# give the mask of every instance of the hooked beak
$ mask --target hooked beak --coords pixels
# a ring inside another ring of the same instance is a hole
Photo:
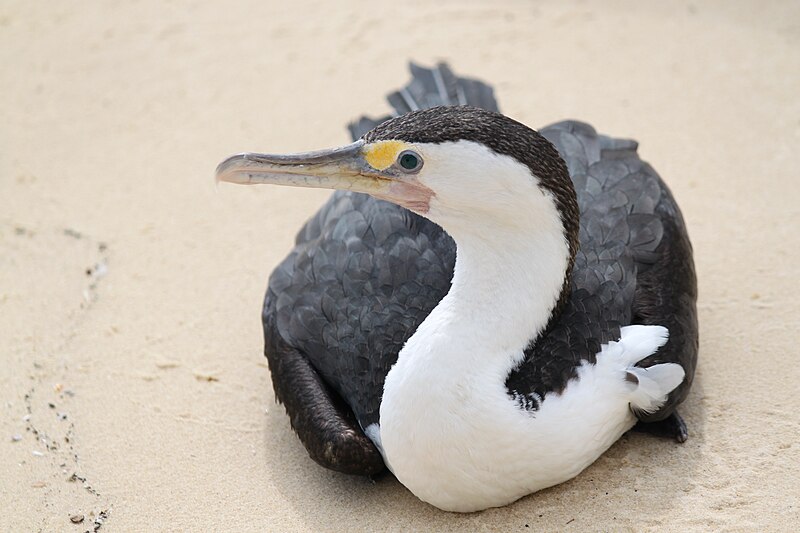
[[[366,194],[395,203],[419,213],[427,213],[433,192],[414,178],[391,167],[381,171],[375,169],[367,163],[362,149],[365,142],[361,140],[339,148],[283,155],[250,153],[237,154],[228,158],[218,165],[216,172],[216,180],[240,184],[269,184],[304,187],[347,190]]]

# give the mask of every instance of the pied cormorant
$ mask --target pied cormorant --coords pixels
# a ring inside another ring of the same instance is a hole
[[[590,125],[569,120],[535,131],[499,113],[491,89],[481,82],[455,77],[444,64],[430,70],[412,66],[413,82],[388,98],[398,115],[385,121],[362,119],[350,126],[356,141],[342,148],[289,155],[241,154],[226,159],[217,169],[218,180],[246,184],[266,183],[338,190],[298,233],[295,247],[271,275],[263,309],[265,346],[277,399],[285,405],[292,424],[314,461],[345,473],[371,475],[387,468],[420,499],[449,511],[473,511],[504,504],[576,476],[634,425],[684,441],[687,429],[675,408],[689,392],[697,358],[696,284],[691,247],[680,211],[664,182],[636,153],[637,143],[598,135]]]

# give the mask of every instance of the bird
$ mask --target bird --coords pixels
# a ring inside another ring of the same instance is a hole
[[[670,190],[650,165],[639,158],[637,141],[600,135],[587,123],[567,119],[536,131],[500,113],[492,87],[479,80],[457,76],[445,62],[428,69],[411,63],[411,83],[387,97],[395,113],[378,119],[363,117],[348,126],[354,142],[339,148],[283,155],[243,153],[231,156],[217,166],[216,180],[240,184],[265,184],[334,189],[333,194],[298,232],[293,249],[270,275],[262,313],[265,347],[276,399],[284,405],[292,427],[316,463],[346,474],[376,476],[387,469],[418,498],[445,511],[471,512],[500,506],[575,477],[632,427],[684,442],[689,432],[677,409],[690,390],[698,355],[697,284],[687,227]]]

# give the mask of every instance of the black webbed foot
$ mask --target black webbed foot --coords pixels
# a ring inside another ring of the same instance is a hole
[[[672,438],[679,443],[685,442],[688,438],[688,430],[686,424],[682,418],[677,412],[673,412],[670,416],[660,421],[652,422],[644,422],[640,421],[635,425],[633,429],[640,432],[649,433],[659,437],[663,437]]]

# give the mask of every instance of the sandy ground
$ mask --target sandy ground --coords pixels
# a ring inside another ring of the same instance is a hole
[[[800,404],[798,359],[800,182],[800,5],[796,2],[541,3],[504,1],[423,3],[229,2],[225,9],[193,1],[110,3],[13,2],[0,4],[0,498],[0,531],[100,531],[613,530],[796,530],[800,521]],[[568,117],[586,120],[603,132],[640,140],[640,153],[665,177],[682,205],[695,247],[700,284],[701,358],[695,387],[682,410],[692,435],[685,445],[629,434],[576,479],[503,508],[470,515],[446,514],[418,501],[391,477],[372,482],[326,471],[309,460],[272,393],[262,350],[259,312],[267,275],[290,247],[295,230],[323,202],[327,192],[273,188],[213,187],[214,166],[228,154],[246,150],[292,151],[339,145],[347,140],[344,124],[361,113],[385,113],[384,94],[406,82],[408,59],[427,64],[446,58],[458,72],[492,81],[504,112],[535,127]],[[85,515],[82,525],[70,524],[71,515]]]

